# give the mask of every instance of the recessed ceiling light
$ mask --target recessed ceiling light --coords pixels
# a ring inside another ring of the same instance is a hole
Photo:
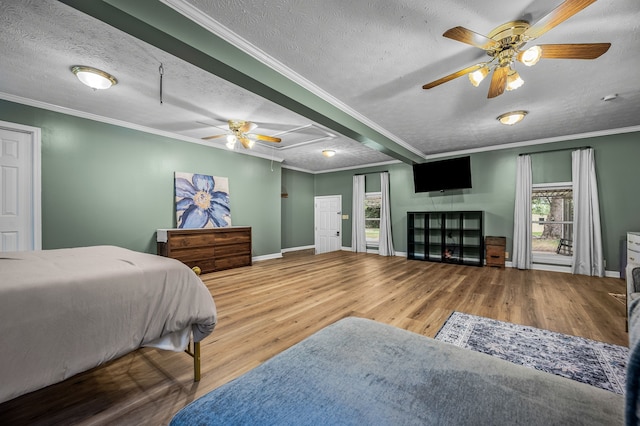
[[[71,70],[81,82],[95,90],[102,90],[107,89],[116,84],[117,84],[117,79],[111,75],[101,70],[95,68],[84,66],[73,66]]]
[[[525,116],[529,112],[520,110],[519,111],[515,111],[504,113],[497,117],[497,120],[506,125],[512,125],[517,123],[521,121]]]
[[[322,155],[328,158],[331,157],[333,157],[336,153],[336,151],[335,150],[331,150],[327,149],[322,151]]]

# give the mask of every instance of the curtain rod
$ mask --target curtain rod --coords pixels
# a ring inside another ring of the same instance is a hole
[[[360,173],[354,174],[354,176],[365,175],[371,174],[375,174],[387,172],[388,174],[388,170],[383,170],[379,171],[366,173]]]
[[[589,146],[583,146],[581,147],[576,147],[559,149],[547,150],[534,152],[520,153],[519,156],[535,154],[544,153],[554,152],[571,150],[588,149],[593,148]]]

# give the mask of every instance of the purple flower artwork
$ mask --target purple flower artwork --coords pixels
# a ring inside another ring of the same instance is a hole
[[[227,227],[231,226],[228,177],[217,177],[199,174],[175,172],[175,196],[178,228],[204,228]]]

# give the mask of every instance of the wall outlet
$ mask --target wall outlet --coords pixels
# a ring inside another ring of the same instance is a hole
[[[505,259],[508,259],[509,257],[509,252],[505,252]]]
[[[347,220],[349,219],[349,215],[347,214],[343,214],[342,217],[343,220]]]

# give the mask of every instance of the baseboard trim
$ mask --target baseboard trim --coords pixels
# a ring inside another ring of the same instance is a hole
[[[311,249],[315,250],[315,246],[313,245],[307,245],[309,246],[305,246],[293,247],[281,249],[281,253],[285,253],[299,251],[307,250],[311,250]]]
[[[267,260],[283,258],[282,253],[274,253],[272,254],[257,256],[252,257],[252,262],[262,261]]]

